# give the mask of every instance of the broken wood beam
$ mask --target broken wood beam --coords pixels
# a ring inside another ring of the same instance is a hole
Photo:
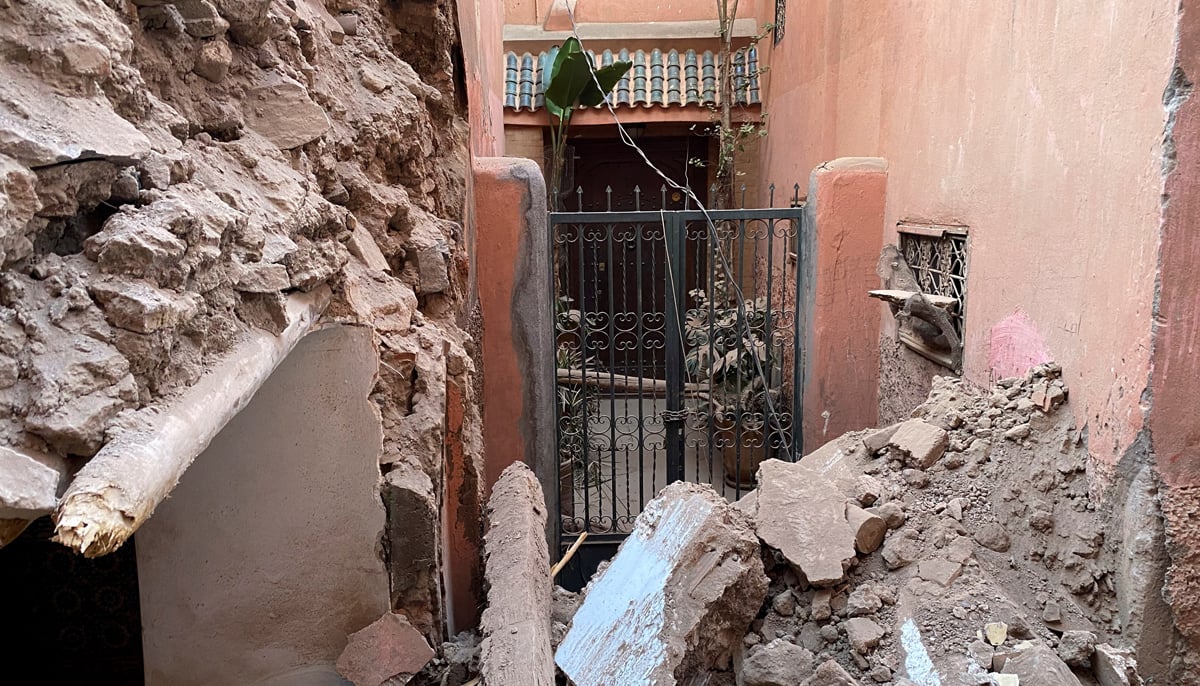
[[[892,289],[868,290],[869,296],[894,305],[902,306],[914,295],[919,294],[914,291]],[[952,297],[921,293],[927,302],[935,307],[951,311],[957,308],[958,300]]]
[[[557,382],[574,385],[584,385],[621,392],[640,392],[652,395],[665,395],[667,391],[667,381],[660,379],[594,371],[586,372],[577,369],[557,368]],[[712,390],[708,383],[684,383],[683,388],[685,395],[696,397],[707,397]]]
[[[55,540],[90,558],[114,552],[149,518],[158,504],[172,491],[187,468],[219,432],[246,405],[297,343],[311,330],[330,300],[330,289],[324,286],[311,292],[289,296],[286,308],[287,325],[278,337],[258,328],[249,332],[222,359],[214,364],[196,383],[167,402],[142,408],[121,426],[95,456],[82,467],[67,488],[54,514]]]
[[[482,615],[481,624],[483,635],[480,662],[483,682],[490,686],[554,686],[555,678],[551,633],[552,584],[547,543],[544,535],[547,513],[544,496],[535,475],[524,463],[516,462],[505,469],[493,488],[488,504],[488,531],[485,537],[485,577],[488,588],[488,604]]]

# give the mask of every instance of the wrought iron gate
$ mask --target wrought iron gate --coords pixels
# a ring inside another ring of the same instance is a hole
[[[802,303],[800,271],[804,216],[798,185],[788,208],[715,210],[679,209],[642,209],[641,192],[634,188],[633,211],[611,211],[611,190],[606,212],[585,212],[580,191],[578,212],[550,212],[555,334],[556,415],[559,474],[557,509],[560,555],[585,531],[589,535],[558,581],[573,590],[587,582],[599,562],[611,556],[646,503],[666,484],[679,480],[708,483],[732,501],[751,489],[758,462],[768,458],[790,459],[801,452],[801,432],[795,428],[801,415]],[[669,207],[665,186],[659,207]]]

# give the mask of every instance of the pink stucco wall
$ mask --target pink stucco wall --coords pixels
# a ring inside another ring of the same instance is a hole
[[[458,3],[459,24],[467,87],[471,150],[472,156],[503,156],[503,91],[504,67],[502,59],[503,46],[504,0],[470,0]]]
[[[1101,466],[1114,464],[1142,427],[1142,394],[1147,385],[1158,234],[1161,140],[1165,116],[1160,99],[1172,66],[1176,0],[1067,0],[1051,3],[1022,0],[915,0],[901,4],[865,0],[795,0],[789,4],[784,42],[767,54],[764,93],[771,124],[764,156],[764,181],[802,179],[819,161],[844,156],[882,156],[889,161],[886,227],[905,220],[968,225],[971,233],[965,363],[967,379],[980,384],[1013,371],[1011,362],[1049,355],[1063,364],[1079,421],[1088,425],[1089,447]],[[774,6],[773,0],[759,0],[759,16]],[[895,241],[894,228],[887,228],[883,241]]]
[[[576,21],[581,22],[600,22],[609,23],[632,22],[657,22],[711,20],[716,18],[716,0],[657,0],[650,2],[643,0],[578,0],[574,10]],[[554,0],[505,0],[505,22],[511,24],[542,24]],[[754,0],[740,0],[737,16],[741,18],[753,17],[757,6]]]

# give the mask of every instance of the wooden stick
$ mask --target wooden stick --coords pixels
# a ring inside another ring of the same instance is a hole
[[[579,536],[566,553],[551,569],[551,579],[552,581],[571,559],[579,548],[587,538],[588,534],[586,531],[579,535]]]
[[[243,408],[304,335],[310,331],[330,300],[330,289],[323,287],[310,293],[290,296],[287,305],[288,326],[277,336],[257,328],[247,333],[235,347],[189,388],[163,405],[150,405],[138,411],[132,420],[80,469],[59,502],[55,515],[55,540],[90,558],[112,553],[126,541],[171,492],[187,468],[221,430]]]

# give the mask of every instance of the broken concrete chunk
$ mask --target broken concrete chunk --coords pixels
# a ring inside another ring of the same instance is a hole
[[[552,582],[550,576],[550,562],[545,533],[547,511],[541,487],[532,471],[524,463],[516,462],[505,469],[493,487],[488,504],[488,532],[485,539],[485,576],[488,588],[488,605],[482,616],[481,625],[484,636],[481,648],[481,667],[483,680],[491,686],[554,686],[555,674],[551,641]]]
[[[818,589],[813,596],[811,611],[811,616],[814,621],[823,621],[829,619],[832,615],[832,608],[831,604],[832,596],[832,590],[827,589]]]
[[[65,462],[60,458],[29,450],[0,446],[0,519],[33,519],[53,511],[56,505],[59,483],[68,470]]]
[[[1063,632],[1057,647],[1057,654],[1069,665],[1075,667],[1090,667],[1090,662],[1097,638],[1095,634],[1089,631],[1079,630],[1068,630]]]
[[[830,586],[844,578],[845,565],[855,556],[855,531],[846,520],[845,500],[836,488],[819,474],[801,464],[771,459],[760,463],[757,479],[759,484],[757,500],[756,529],[763,542],[780,551],[793,567],[815,586]]]
[[[114,326],[138,333],[147,334],[163,329],[174,328],[191,320],[197,314],[199,307],[198,299],[190,294],[185,295],[158,288],[141,281],[118,279],[107,279],[91,285],[91,292],[102,308],[108,321]]]
[[[351,254],[360,260],[371,269],[387,273],[391,272],[390,266],[374,238],[364,226],[357,224],[346,243],[347,248]]]
[[[877,646],[882,639],[885,633],[884,629],[873,620],[863,617],[857,617],[846,620],[844,626],[847,638],[854,650],[863,655],[869,654],[870,650]]]
[[[729,661],[766,596],[767,584],[757,540],[747,518],[707,486],[677,482],[666,487],[637,518],[634,529],[610,564],[593,582],[556,656],[557,665],[578,686],[652,683],[667,686],[684,682],[693,675]]]
[[[868,475],[863,475],[856,480],[854,497],[862,507],[869,507],[875,504],[884,494],[884,488],[882,483],[877,479]]]
[[[756,647],[743,662],[738,683],[744,686],[793,686],[811,675],[813,671],[814,656],[810,651],[783,638],[778,638],[764,645]]]
[[[228,30],[229,24],[219,15],[216,7],[208,0],[175,0],[174,5],[182,17],[185,29],[188,34],[197,38],[210,38],[222,35]]]
[[[393,679],[405,684],[432,659],[434,652],[420,632],[411,625],[403,615],[389,612],[373,623],[348,637],[348,643],[337,661],[337,671],[355,686],[378,686]]]
[[[921,578],[948,588],[958,577],[961,572],[962,565],[956,562],[942,559],[921,560],[918,566],[918,574]]]
[[[888,446],[894,435],[901,425],[901,423],[895,423],[887,427],[876,430],[866,435],[863,439],[863,444],[869,453],[873,455],[879,453],[883,448]]]
[[[127,393],[117,394],[117,388],[110,392],[106,390],[76,398],[49,412],[29,414],[25,419],[25,429],[43,439],[52,447],[61,453],[88,456],[95,454],[103,443],[107,423],[122,410],[132,404]],[[130,375],[126,387],[133,390],[136,398],[136,383]]]
[[[1046,644],[1026,642],[1018,645],[1004,665],[1002,673],[1018,675],[1020,686],[1082,686],[1081,682],[1074,675],[1069,667]]]
[[[860,553],[867,554],[871,553],[878,549],[882,544],[888,528],[884,519],[850,503],[846,503],[846,516],[847,522],[854,532],[854,541],[855,547]]]
[[[295,148],[320,138],[331,128],[331,123],[324,109],[312,101],[303,85],[286,77],[274,75],[268,81],[248,91],[243,107],[247,126],[284,150]]]
[[[926,469],[936,462],[945,452],[949,444],[948,433],[942,428],[918,419],[911,419],[900,424],[888,443],[889,446],[903,456],[905,464],[922,469]]]
[[[853,590],[847,599],[845,609],[847,615],[852,617],[872,615],[882,607],[883,603],[880,597],[874,592],[870,586],[861,586]]]
[[[1120,650],[1108,644],[1096,645],[1092,657],[1093,671],[1100,686],[1141,686],[1142,680],[1138,674],[1136,660],[1131,652]]]

